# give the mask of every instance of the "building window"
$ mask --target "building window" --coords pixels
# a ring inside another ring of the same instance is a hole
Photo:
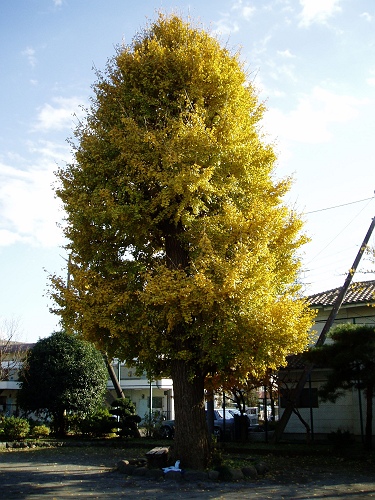
[[[162,397],[154,396],[156,397],[152,397],[152,408],[155,409],[162,409],[163,405],[163,399]],[[150,399],[148,396],[148,409],[150,406]]]

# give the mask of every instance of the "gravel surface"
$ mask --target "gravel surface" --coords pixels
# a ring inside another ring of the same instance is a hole
[[[73,497],[109,499],[116,498],[120,499],[137,498],[144,500],[152,499],[175,500],[180,498],[191,499],[269,499],[361,499],[375,497],[375,471],[371,463],[318,457],[264,457],[263,460],[270,463],[270,472],[260,479],[233,483],[226,483],[210,481],[186,482],[148,480],[144,478],[120,474],[116,469],[117,462],[127,457],[126,449],[110,448],[71,448],[36,449],[17,451],[0,451],[0,498],[4,500],[13,499],[36,499],[40,498],[65,499]]]

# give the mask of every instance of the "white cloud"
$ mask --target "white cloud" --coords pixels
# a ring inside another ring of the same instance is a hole
[[[0,162],[0,246],[6,246],[18,242],[22,242],[36,246],[49,247],[61,245],[63,241],[62,231],[56,225],[62,218],[62,213],[58,200],[55,199],[52,185],[56,180],[54,175],[55,163],[52,159],[59,160],[63,155],[68,156],[67,147],[54,148],[51,143],[47,143],[38,148],[35,144],[33,152],[39,153],[36,163],[30,164],[15,155],[10,155],[6,161]]]
[[[9,246],[14,244],[20,242],[28,243],[28,238],[24,239],[22,236],[15,232],[5,229],[0,229],[0,247]]]
[[[325,23],[329,17],[333,16],[337,12],[341,11],[339,4],[341,0],[300,0],[300,4],[302,7],[300,26],[308,26],[314,22],[319,23]]]
[[[224,35],[229,35],[233,33],[235,33],[239,31],[239,27],[237,23],[229,18],[229,16],[225,16],[218,21],[214,23],[217,27],[213,30],[213,34],[215,34],[219,36]]]
[[[373,18],[373,17],[370,13],[366,12],[364,12],[359,16],[365,19],[366,21],[371,22]]]
[[[295,55],[291,53],[289,49],[287,49],[283,51],[279,51],[278,49],[277,54],[280,55],[281,57],[288,58],[293,58],[297,57]]]
[[[230,12],[222,13],[221,15],[221,19],[213,24],[217,27],[213,30],[213,34],[219,35],[229,35],[235,33],[239,31],[239,22],[244,20],[247,21],[252,17],[256,10],[255,6],[252,6],[250,2],[245,2],[242,0],[236,0],[231,7]]]
[[[268,63],[272,66],[269,72],[269,76],[275,80],[276,81],[280,81],[285,82],[286,80],[287,79],[293,82],[297,82],[297,79],[294,66],[290,65],[282,64],[279,65]]]
[[[245,20],[249,20],[252,17],[256,10],[256,8],[249,3],[251,2],[245,2],[244,4],[243,0],[238,0],[233,4],[232,9],[232,10],[237,11],[239,11],[241,18],[242,16]]]
[[[37,61],[35,55],[35,50],[31,47],[27,47],[23,52],[22,50],[22,55],[26,57],[30,66],[33,67],[35,67]]]
[[[263,56],[264,52],[265,54],[269,48],[270,43],[272,39],[272,35],[268,34],[263,38],[258,40],[254,43],[253,50],[253,56],[255,59],[259,59],[260,63],[263,65],[264,61]]]
[[[344,123],[354,119],[358,116],[360,106],[366,103],[351,96],[339,95],[333,93],[320,87],[315,87],[310,95],[305,95],[300,99],[296,108],[286,113],[276,108],[270,108],[265,115],[264,121],[266,130],[274,137],[279,136],[282,140],[295,141],[305,143],[322,143],[330,141],[332,137],[332,132],[329,126],[335,123]]]
[[[242,10],[242,16],[247,20],[249,20],[253,15],[256,9],[254,7],[248,6],[244,6]]]
[[[80,112],[81,112],[79,106],[83,102],[75,97],[69,98],[57,97],[53,99],[54,106],[46,102],[39,111],[37,121],[33,128],[33,130],[41,131],[60,130],[68,128],[71,129],[74,121],[74,115],[79,116]]]

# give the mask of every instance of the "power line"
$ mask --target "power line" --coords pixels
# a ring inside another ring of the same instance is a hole
[[[375,197],[372,197],[368,198],[356,201],[343,204],[331,207],[324,208],[308,212],[305,213],[306,215],[315,213],[323,211],[329,210],[346,206],[370,200],[371,200]]]
[[[317,253],[307,264],[308,265],[317,258],[320,254],[326,250],[328,246],[329,246],[351,225],[354,221],[367,207],[370,203],[369,203],[364,207],[353,217],[351,221],[347,222],[349,223],[340,231]],[[363,201],[371,200],[375,197],[372,197],[365,200],[360,200]],[[347,204],[347,205],[355,203],[359,203],[357,202],[352,202]],[[331,208],[335,208],[337,207],[333,207]]]

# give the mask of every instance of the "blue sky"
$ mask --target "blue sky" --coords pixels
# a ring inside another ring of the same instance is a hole
[[[241,49],[241,56],[261,97],[268,107],[262,130],[274,144],[279,157],[275,176],[294,175],[294,185],[286,201],[301,212],[306,222],[305,230],[312,240],[304,249],[302,281],[306,295],[342,285],[375,213],[374,123],[375,119],[375,2],[371,0],[209,0],[202,1],[104,0],[1,0],[0,5],[0,61],[1,81],[0,106],[2,119],[0,125],[0,320],[17,320],[20,340],[34,341],[58,328],[58,318],[49,313],[50,300],[46,297],[48,272],[65,275],[66,255],[62,247],[64,242],[58,222],[62,220],[63,212],[53,193],[54,171],[70,159],[70,149],[66,141],[71,135],[82,106],[87,104],[95,77],[93,66],[102,70],[118,44],[131,42],[134,35],[161,10],[167,13],[174,12],[199,21],[233,51]],[[355,280],[374,279],[374,274],[358,274]]]

